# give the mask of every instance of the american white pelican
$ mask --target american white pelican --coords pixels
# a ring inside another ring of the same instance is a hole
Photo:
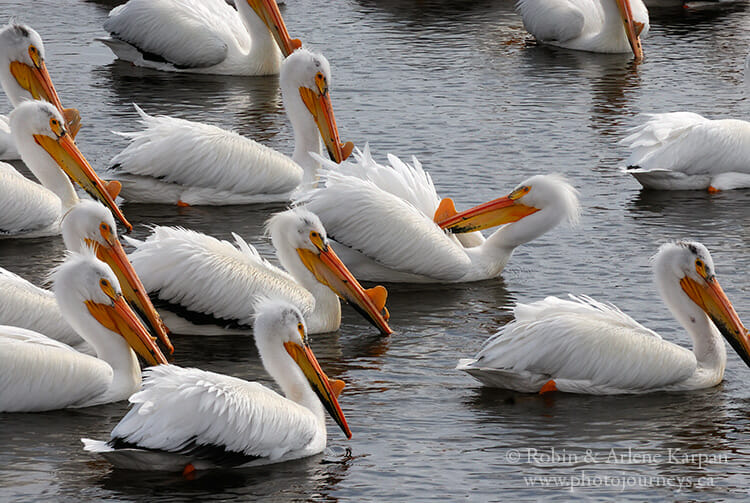
[[[341,320],[340,297],[349,303],[384,334],[390,334],[385,306],[387,292],[381,285],[365,291],[330,248],[326,232],[317,216],[302,208],[280,212],[268,221],[267,228],[279,260],[286,271],[279,269],[263,259],[255,249],[235,234],[237,247],[204,234],[179,228],[156,227],[148,239],[142,242],[129,240],[137,249],[130,254],[130,260],[157,304],[174,332],[205,335],[225,333],[225,329],[250,328],[255,312],[253,307],[258,297],[271,296],[292,303],[305,314],[306,323],[311,333],[323,333],[338,330]]]
[[[707,249],[701,243],[685,241],[663,245],[653,260],[657,289],[673,315],[688,332],[693,342],[693,351],[666,341],[613,306],[585,297],[573,297],[570,301],[554,297],[528,304],[517,304],[514,309],[515,319],[488,340],[475,359],[461,360],[457,368],[466,371],[486,385],[526,392],[554,390],[593,394],[616,394],[699,389],[714,386],[722,381],[726,362],[726,351],[721,335],[725,337],[746,363],[750,366],[750,344],[747,331],[716,279],[713,261]]]
[[[99,259],[108,264],[117,277],[125,298],[154,336],[159,338],[169,350],[174,351],[164,326],[126,255],[118,238],[114,218],[107,208],[95,201],[81,200],[64,214],[62,225],[63,239],[68,250],[81,253],[88,247],[94,248]],[[51,338],[69,345],[79,351],[91,354],[93,350],[64,319],[53,293],[38,287],[12,273],[0,268],[0,324],[16,326],[42,333]]]
[[[28,100],[43,100],[53,104],[66,120],[66,128],[74,138],[80,128],[80,116],[77,110],[72,108],[66,109],[62,106],[61,102],[52,82],[45,63],[45,51],[42,40],[38,33],[27,25],[10,23],[0,30],[0,84],[14,107]],[[6,159],[11,159],[14,157],[0,157]]]
[[[71,253],[66,260],[53,274],[53,288],[62,313],[68,322],[95,350],[97,358],[77,352],[68,346],[36,332],[16,327],[0,325],[0,412],[24,412],[53,410],[62,408],[91,406],[125,399],[139,389],[141,380],[139,364],[131,346],[150,364],[167,363],[165,358],[122,296],[116,277],[106,264],[97,259],[91,250],[81,254]]]
[[[79,198],[70,180],[74,180],[91,196],[109,207],[117,219],[130,231],[132,227],[114,201],[119,191],[119,182],[105,182],[100,179],[78,148],[65,127],[62,116],[55,107],[45,101],[24,101],[10,115],[11,129],[16,145],[26,165],[44,186],[55,193],[61,200],[61,211],[65,212],[79,202]],[[35,200],[36,192],[27,188],[29,184],[22,184],[19,180],[14,189],[19,192],[29,191],[23,196],[26,200],[26,211],[32,212],[36,211]],[[23,207],[22,203],[15,206],[18,210]],[[3,190],[11,190],[7,187]]]
[[[627,167],[624,171],[632,175],[646,188],[668,190],[706,189],[711,192],[750,187],[750,122],[730,119],[710,120],[691,112],[674,112],[676,113],[651,114],[645,123],[630,130],[630,134],[619,142],[633,151],[626,161]]]
[[[281,388],[286,398],[258,383],[192,368],[183,368],[171,365],[154,367],[146,371],[142,390],[131,397],[132,408],[113,430],[109,442],[82,439],[87,451],[99,453],[117,467],[130,469],[180,471],[187,474],[194,470],[216,467],[261,465],[297,459],[322,452],[326,445],[327,437],[324,407],[350,439],[352,435],[336,398],[345,383],[329,380],[321,368],[306,341],[306,331],[302,315],[294,306],[278,300],[266,300],[257,307],[258,315],[254,325],[255,341],[265,369]]]
[[[162,116],[149,116],[136,107],[147,130],[122,134],[130,139],[130,144],[110,161],[123,185],[123,196],[129,201],[140,202],[217,205],[280,201],[287,201],[299,184],[313,182],[319,165],[308,153],[321,151],[321,135],[332,159],[339,163],[350,154],[353,147],[351,143],[341,144],[331,104],[328,87],[331,77],[329,64],[323,56],[300,48],[284,60],[280,80],[285,109],[294,129],[295,146],[292,158],[237,134],[209,125]]]
[[[108,45],[118,58],[131,62],[136,65],[164,71],[240,75],[269,75],[278,74],[282,59],[301,45],[299,40],[290,38],[275,0],[238,0],[235,10],[223,0],[130,0],[126,4],[114,7],[103,25],[113,38],[99,39]]]
[[[649,18],[647,9],[642,0],[518,0],[517,9],[522,17],[525,28],[541,43],[577,50],[606,53],[620,53],[633,52],[636,60],[642,60],[643,54],[640,37],[645,36],[649,28]]]
[[[52,191],[20,174],[11,164],[0,162],[0,237],[38,237],[59,234],[60,230],[59,224],[62,213],[60,198]]]
[[[322,182],[316,189],[303,194],[296,202],[304,205],[320,217],[331,238],[333,247],[356,277],[373,281],[425,283],[430,281],[447,283],[476,281],[499,276],[516,247],[533,240],[564,221],[576,221],[579,211],[577,191],[559,175],[538,175],[527,179],[507,196],[456,214],[450,200],[440,206],[435,216],[436,223],[408,200],[381,188],[370,180],[342,173],[342,171],[326,171]],[[476,231],[507,223],[479,245],[467,248],[442,229],[454,232]]]

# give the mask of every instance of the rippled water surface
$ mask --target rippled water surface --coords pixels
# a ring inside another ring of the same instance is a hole
[[[646,192],[617,168],[628,153],[616,142],[648,112],[692,111],[713,117],[747,118],[750,107],[743,89],[742,64],[750,46],[748,3],[741,2],[718,8],[652,10],[644,63],[635,66],[627,55],[594,55],[533,45],[510,0],[483,1],[343,0],[331,2],[288,0],[282,11],[291,33],[328,57],[333,70],[332,99],[342,138],[361,146],[368,140],[377,160],[390,152],[406,159],[415,154],[431,173],[441,194],[453,196],[460,209],[504,194],[530,174],[563,172],[580,191],[584,214],[578,227],[557,229],[517,251],[501,279],[458,286],[389,286],[389,306],[395,335],[383,340],[349,309],[339,333],[315,336],[312,344],[327,372],[348,382],[341,401],[355,437],[347,442],[331,422],[327,454],[260,470],[207,473],[191,483],[179,477],[118,471],[82,451],[79,437],[104,438],[126,410],[126,404],[40,414],[0,414],[0,500],[235,501],[389,501],[629,499],[729,500],[745,498],[750,474],[748,369],[731,350],[724,384],[702,392],[634,397],[537,396],[487,390],[453,368],[458,358],[472,356],[488,336],[509,319],[506,309],[511,303],[573,292],[611,301],[670,340],[689,343],[656,294],[648,260],[663,241],[687,236],[704,242],[712,252],[724,288],[742,317],[750,320],[750,191],[664,193]],[[126,143],[110,131],[136,129],[134,101],[151,113],[162,113],[229,127],[291,155],[292,130],[283,110],[277,77],[254,78],[165,74],[116,62],[108,49],[94,40],[115,0],[4,0],[0,5],[0,22],[12,16],[35,27],[45,39],[48,66],[65,105],[78,107],[84,122],[77,143],[95,167],[102,168]],[[261,231],[266,217],[283,206],[204,208],[130,204],[123,206],[139,238],[148,234],[148,223],[181,225],[225,238],[236,231],[270,258],[273,250]],[[174,337],[176,363],[266,381],[251,337]],[[39,283],[62,256],[61,238],[0,241],[0,265]],[[558,476],[563,488],[530,487],[534,476]],[[710,456],[712,463],[681,457],[683,453]],[[3,97],[0,112],[10,108]]]

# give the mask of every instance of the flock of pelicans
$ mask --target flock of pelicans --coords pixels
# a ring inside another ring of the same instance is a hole
[[[431,179],[415,158],[411,166],[390,155],[387,167],[374,162],[368,148],[360,151],[340,141],[329,90],[331,73],[328,61],[289,36],[275,0],[236,0],[236,8],[220,0],[133,0],[112,10],[104,26],[112,35],[104,41],[119,58],[156,70],[250,75],[279,74],[285,109],[295,132],[292,158],[218,127],[138,111],[145,129],[126,135],[131,143],[111,161],[118,180],[101,180],[73,141],[82,123],[76,109],[64,108],[47,71],[43,41],[31,27],[12,23],[0,30],[0,81],[13,106],[0,149],[6,158],[20,157],[42,185],[23,177],[10,164],[0,163],[0,231],[16,237],[62,234],[69,254],[51,274],[51,293],[0,268],[0,412],[26,412],[90,406],[129,398],[133,406],[105,441],[84,440],[85,447],[123,468],[191,472],[196,469],[277,462],[320,453],[326,445],[325,410],[352,437],[337,399],[345,384],[325,375],[308,345],[307,334],[337,331],[341,317],[340,298],[348,302],[383,335],[390,334],[385,287],[363,288],[357,279],[387,282],[466,282],[498,277],[515,249],[579,214],[578,192],[559,175],[532,176],[503,197],[458,213],[451,199],[438,197]],[[629,393],[706,388],[722,381],[727,357],[722,335],[750,366],[749,335],[718,282],[710,252],[698,242],[682,241],[662,245],[654,259],[655,282],[666,304],[694,341],[692,351],[668,342],[611,305],[586,297],[554,298],[514,306],[515,319],[500,329],[473,359],[461,360],[457,366],[485,384],[524,392]],[[634,149],[627,168],[645,187],[722,190],[750,186],[750,124],[740,121],[712,121],[690,113],[655,115],[623,141]],[[644,57],[640,39],[648,30],[648,12],[641,0],[518,0],[525,26],[539,41],[577,50],[633,53],[636,60]],[[130,202],[219,205],[292,200],[292,208],[271,217],[266,226],[282,269],[272,265],[238,235],[235,245],[188,229],[157,226],[144,242],[125,238],[134,250],[127,256],[119,240],[116,220],[129,231],[133,229],[115,201],[119,195]],[[285,396],[254,382],[168,363],[162,349],[173,351],[166,326],[176,333],[219,334],[252,328],[262,362]],[[142,382],[137,352],[149,366]],[[94,199],[80,200],[74,182]],[[164,322],[150,300],[158,297]],[[321,137],[331,160],[321,157]],[[499,226],[487,239],[479,231]]]

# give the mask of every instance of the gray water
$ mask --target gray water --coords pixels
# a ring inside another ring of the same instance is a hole
[[[616,169],[628,153],[616,142],[648,112],[693,111],[714,118],[748,118],[750,108],[742,84],[742,64],[750,46],[748,3],[699,10],[653,9],[643,64],[634,65],[629,56],[578,53],[531,44],[511,1],[370,0],[325,2],[290,0],[282,10],[291,34],[327,56],[333,67],[332,99],[343,141],[369,142],[376,159],[417,156],[432,175],[440,194],[452,196],[460,209],[503,195],[529,175],[562,172],[580,191],[584,214],[578,227],[557,229],[517,251],[500,279],[466,285],[388,286],[393,337],[381,338],[357,315],[346,308],[340,332],[313,337],[312,345],[327,373],[348,382],[340,401],[354,434],[350,442],[329,422],[329,451],[321,456],[257,470],[210,472],[191,482],[171,475],[114,471],[109,464],[83,452],[79,437],[105,438],[126,410],[126,403],[44,414],[0,414],[0,500],[220,501],[379,501],[642,500],[720,501],[746,498],[750,470],[748,369],[731,350],[724,384],[706,391],[621,397],[592,397],[556,394],[539,396],[485,389],[454,367],[459,357],[473,356],[487,337],[509,320],[508,305],[574,292],[610,301],[669,340],[688,346],[690,342],[656,295],[648,259],[666,239],[697,238],[711,250],[724,289],[745,321],[750,320],[750,213],[750,191],[662,193],[640,191],[639,184]],[[76,142],[95,167],[102,168],[126,143],[109,131],[136,129],[133,101],[147,110],[228,127],[291,155],[293,134],[282,107],[277,77],[252,78],[158,73],[115,61],[108,49],[95,41],[109,9],[118,2],[106,0],[2,0],[0,22],[13,15],[37,29],[45,40],[48,67],[64,104],[79,108],[84,123]],[[281,205],[212,208],[125,204],[124,209],[139,239],[148,234],[147,224],[181,225],[227,239],[234,230],[271,258],[272,246],[262,235],[263,221]],[[175,363],[267,382],[251,337],[175,337]],[[0,241],[0,265],[39,283],[61,258],[63,242],[56,238]],[[536,477],[558,477],[546,487]],[[0,100],[0,112],[10,110],[9,102]]]

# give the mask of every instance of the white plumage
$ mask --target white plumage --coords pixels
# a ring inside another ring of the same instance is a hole
[[[196,369],[186,369],[171,365],[156,367],[147,371],[142,390],[131,397],[132,408],[113,430],[109,442],[83,439],[86,450],[100,453],[116,466],[131,469],[181,471],[189,465],[196,469],[218,466],[253,465],[273,463],[309,456],[320,452],[325,448],[327,436],[322,400],[347,435],[352,436],[336,400],[332,384],[319,368],[306,344],[302,314],[295,308],[285,302],[265,300],[258,307],[259,314],[255,326],[255,339],[265,368],[283,390],[287,399],[258,383]],[[336,388],[340,390],[343,383],[338,382]]]
[[[477,246],[466,248],[458,240],[442,231],[427,213],[438,198],[429,187],[427,174],[415,174],[413,180],[420,180],[418,195],[409,195],[406,186],[398,188],[398,182],[385,189],[367,177],[352,176],[345,174],[349,163],[334,171],[324,171],[319,187],[298,197],[295,203],[303,204],[320,217],[342,259],[356,276],[366,280],[400,282],[465,282],[491,278],[499,275],[510,258],[515,247],[534,239],[565,220],[576,221],[579,211],[577,191],[558,175],[535,176],[523,182],[519,187],[528,187],[530,192],[514,201],[513,206],[535,212],[503,227]],[[419,210],[411,201],[424,208]]]
[[[9,123],[9,119],[4,115],[0,115],[0,160],[15,160],[20,159],[20,155],[18,152],[11,134]]]
[[[694,347],[692,351],[664,340],[656,333],[646,328],[615,307],[586,297],[571,296],[570,301],[552,297],[528,304],[517,304],[514,309],[514,320],[500,329],[484,346],[474,359],[461,360],[457,368],[466,371],[486,385],[526,392],[539,392],[550,380],[559,391],[595,394],[641,393],[654,391],[699,389],[716,385],[722,380],[726,361],[726,353],[720,330],[745,361],[749,362],[747,331],[716,281],[710,255],[703,245],[691,241],[665,244],[655,258],[655,274],[662,297],[674,315],[691,335]]]
[[[647,9],[641,0],[518,0],[517,9],[522,17],[525,28],[540,42],[565,48],[592,52],[613,53],[624,53],[633,51],[637,60],[642,58],[639,36],[645,36],[649,28],[649,18]],[[633,26],[631,34],[623,26],[623,21]],[[630,12],[630,17],[626,16],[625,12]]]
[[[0,162],[0,236],[27,237],[35,237],[59,234],[60,230],[59,223],[62,212],[62,206],[60,198],[47,188],[24,177],[10,164]]]
[[[145,130],[119,134],[129,139],[130,144],[110,161],[111,167],[119,173],[124,188],[122,196],[131,201],[163,203],[175,203],[225,205],[285,201],[302,180],[303,169],[288,156],[236,133],[210,125],[166,116],[150,116],[136,106]]]
[[[64,318],[94,349],[98,358],[79,353],[64,344],[32,331],[16,327],[0,326],[0,412],[25,412],[51,410],[68,407],[83,407],[124,399],[138,389],[140,382],[140,369],[135,355],[128,345],[136,343],[129,336],[138,337],[152,355],[142,354],[153,362],[167,362],[122,299],[117,279],[107,266],[96,259],[91,250],[80,254],[71,253],[66,261],[53,274],[55,295]],[[118,327],[120,334],[109,330],[103,323]]]
[[[283,57],[297,46],[289,38],[275,2],[246,0],[239,1],[236,11],[222,0],[130,0],[126,4],[115,7],[104,24],[104,29],[111,33],[112,38],[101,39],[119,58],[137,65],[164,71],[241,75],[270,75],[278,73]],[[277,44],[271,29],[279,31]],[[279,23],[276,27],[271,21]]]
[[[750,187],[750,122],[729,119],[711,120],[689,111],[659,114],[649,114],[646,122],[630,130],[629,135],[619,142],[633,151],[626,161],[626,172],[632,175],[646,188],[665,190],[707,189],[713,191]]]
[[[268,229],[278,257],[286,271],[280,269],[261,257],[254,247],[235,234],[236,247],[229,243],[201,233],[179,228],[157,227],[144,242],[129,240],[137,249],[130,254],[130,260],[144,283],[145,288],[162,302],[162,313],[175,332],[207,335],[224,333],[225,328],[249,328],[255,315],[254,306],[258,298],[271,296],[290,303],[303,313],[311,333],[331,332],[339,328],[341,317],[340,302],[336,292],[387,326],[378,313],[384,306],[370,307],[368,295],[353,278],[347,278],[328,266],[308,265],[299,250],[317,256],[328,255],[327,244],[326,232],[316,215],[300,208],[277,214],[268,221]]]
[[[319,165],[308,153],[321,151],[321,135],[329,152],[340,163],[351,151],[351,146],[341,145],[330,101],[330,66],[323,56],[299,48],[283,62],[280,80],[285,108],[294,130],[294,153],[291,158],[252,140],[214,126],[165,116],[151,116],[136,107],[145,130],[121,134],[129,139],[129,145],[111,160],[111,164],[123,186],[122,196],[129,201],[140,202],[216,205],[287,201],[301,183],[313,183]]]
[[[48,337],[71,347],[79,352],[87,354],[94,354],[92,349],[65,320],[61,313],[53,292],[38,287],[10,271],[0,268],[0,324],[17,327],[44,334]]]

